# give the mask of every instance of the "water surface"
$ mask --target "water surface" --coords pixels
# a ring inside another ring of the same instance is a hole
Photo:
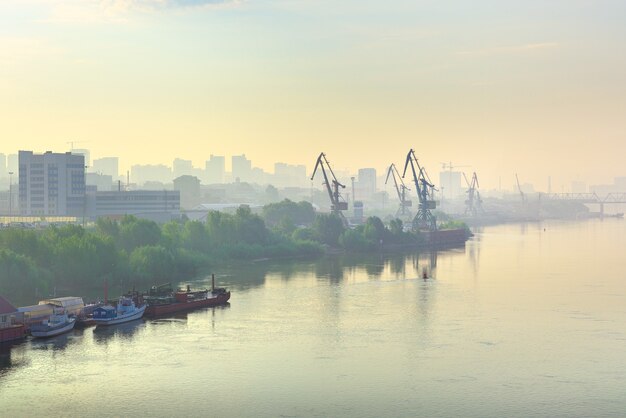
[[[32,340],[4,349],[0,355],[0,403],[3,416],[128,416],[136,414],[155,416],[264,416],[375,417],[385,416],[554,417],[624,416],[626,405],[626,223],[621,219],[485,227],[462,249],[418,254],[329,257],[314,261],[261,262],[237,266],[219,276],[219,281],[233,291],[230,305],[157,320],[137,321],[109,329],[92,328],[44,341]],[[210,285],[210,279],[194,283],[197,287]],[[424,268],[432,278],[421,279]]]

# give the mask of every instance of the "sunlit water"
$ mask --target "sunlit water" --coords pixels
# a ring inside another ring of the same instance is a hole
[[[619,220],[494,226],[479,230],[465,248],[433,254],[327,258],[315,261],[262,262],[239,266],[218,279],[233,291],[230,307],[206,309],[167,319],[139,321],[107,329],[88,329],[45,341],[30,340],[3,351],[0,364],[0,416],[265,416],[376,417],[423,416],[524,417],[541,416],[620,417],[626,414],[626,221]],[[433,278],[420,279],[424,267]]]

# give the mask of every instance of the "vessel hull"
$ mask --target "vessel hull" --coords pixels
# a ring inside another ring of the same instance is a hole
[[[147,307],[144,305],[131,314],[122,316],[118,316],[114,318],[104,318],[94,319],[95,324],[99,326],[102,325],[106,326],[119,324],[139,319],[142,317]]]
[[[187,302],[179,302],[163,305],[151,305],[146,308],[146,315],[153,316],[157,316],[192,310],[204,307],[208,307],[221,305],[227,303],[230,297],[230,291],[210,298]]]
[[[30,331],[32,336],[38,338],[44,338],[56,336],[64,333],[69,332],[74,328],[75,324],[75,320],[72,320],[63,326],[57,327],[53,329],[47,330],[39,330],[35,327],[31,327]]]

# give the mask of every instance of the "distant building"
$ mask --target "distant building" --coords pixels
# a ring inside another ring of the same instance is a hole
[[[225,156],[218,156],[211,154],[210,159],[206,161],[205,166],[205,180],[206,184],[220,184],[224,183],[225,167]]]
[[[439,186],[440,192],[444,199],[452,199],[460,197],[464,194],[464,190],[462,186],[462,173],[455,171],[441,171],[439,177]]]
[[[173,160],[173,177],[176,178],[185,175],[193,175],[194,168],[191,160],[185,160],[177,158]]]
[[[172,170],[168,167],[164,165],[132,165],[130,174],[132,182],[140,186],[150,181],[157,181],[163,183],[168,183],[172,181]]]
[[[364,168],[358,170],[358,182],[356,186],[357,188],[357,199],[370,200],[377,190],[377,174],[376,169],[372,168]]]
[[[7,166],[6,155],[2,153],[0,153],[0,179],[6,177],[7,175]]]
[[[96,192],[89,195],[90,203],[90,217],[94,218],[103,217],[121,217],[125,215],[131,215],[160,222],[166,222],[172,219],[177,219],[180,215],[180,191],[162,190],[157,191],[143,190],[135,190],[133,191],[122,191]]]
[[[88,149],[72,149],[71,152],[74,155],[82,155],[84,156],[85,164],[84,164],[87,168],[91,167],[90,152]]]
[[[191,209],[197,206],[201,203],[200,186],[200,181],[196,176],[184,175],[173,180],[174,190],[180,191],[180,207],[183,209]]]
[[[16,174],[17,174],[18,170],[18,155],[16,154],[9,154],[7,157],[7,169],[6,167],[7,173],[12,172]]]
[[[574,193],[586,193],[587,191],[587,185],[585,182],[581,181],[572,181],[571,188],[571,192]]]
[[[104,157],[102,158],[93,160],[93,165],[90,171],[101,174],[111,176],[114,180],[118,180],[119,174],[119,161],[118,157]]]
[[[26,216],[83,216],[85,211],[85,173],[84,156],[68,153],[57,153],[47,152],[43,154],[34,154],[30,151],[19,151],[19,200],[20,214]]]
[[[232,156],[231,160],[232,162],[232,175],[235,182],[239,181],[242,182],[250,182],[252,172],[251,161],[246,158],[245,154],[238,156]]]
[[[86,173],[86,186],[95,186],[98,191],[110,191],[114,188],[113,179],[112,175],[107,175],[96,173]]]
[[[304,187],[307,183],[306,167],[303,165],[294,165],[278,162],[274,164],[274,169],[273,184],[278,187]]]
[[[267,173],[263,170],[261,168],[255,167],[251,169],[251,173],[250,177],[249,182],[259,184],[265,184],[269,183],[269,178],[268,173]]]
[[[4,191],[0,191],[0,215],[18,215],[19,213],[18,194],[16,185],[13,185],[13,189],[11,193],[9,190]]]

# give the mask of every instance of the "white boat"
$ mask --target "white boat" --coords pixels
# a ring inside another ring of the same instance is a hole
[[[62,313],[55,311],[49,318],[37,324],[33,324],[30,328],[30,332],[33,337],[42,338],[56,336],[71,331],[74,327],[76,320],[74,317],[70,317],[63,311]]]
[[[96,325],[113,325],[135,320],[142,317],[147,306],[144,304],[139,307],[136,306],[132,298],[123,296],[119,300],[116,308],[112,306],[108,305],[95,308],[93,312],[93,319]]]

